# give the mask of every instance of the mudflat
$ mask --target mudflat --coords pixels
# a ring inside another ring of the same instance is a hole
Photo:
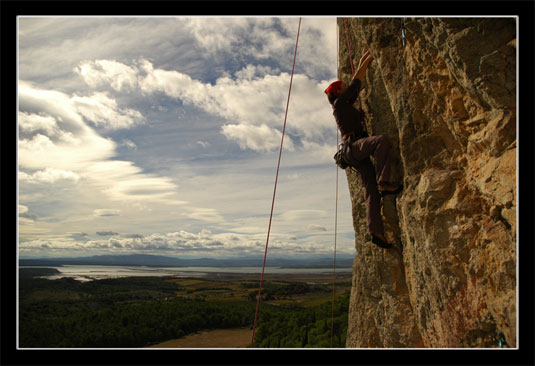
[[[189,335],[176,339],[167,341],[148,347],[149,348],[246,348],[250,346],[252,335],[252,330],[248,328],[239,328],[237,329],[221,329],[205,331]]]

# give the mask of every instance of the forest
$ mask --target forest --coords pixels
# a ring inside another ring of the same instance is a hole
[[[208,329],[243,328],[252,328],[259,282],[252,280],[234,280],[158,277],[129,277],[82,282],[67,278],[52,280],[36,277],[41,269],[21,269],[19,280],[19,347],[24,348],[140,348]],[[347,327],[347,313],[349,298],[348,283],[339,284],[333,309],[332,302],[332,285],[282,281],[266,281],[263,286],[261,303],[257,324],[254,347],[265,348],[321,348],[344,347]],[[334,332],[331,337],[332,313],[334,308]]]

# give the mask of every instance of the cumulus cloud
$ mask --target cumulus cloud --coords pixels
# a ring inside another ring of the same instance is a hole
[[[80,176],[72,171],[61,170],[59,169],[47,168],[44,170],[38,171],[30,175],[24,172],[19,172],[18,175],[19,181],[25,181],[31,183],[46,183],[51,184],[55,183],[59,181],[70,181],[75,183],[80,180]]]
[[[20,139],[18,145],[20,175],[20,181],[32,183],[54,183],[60,181],[68,181],[77,182],[83,178],[113,199],[122,201],[127,200],[143,201],[148,200],[163,201],[172,204],[181,204],[184,202],[172,198],[176,193],[177,186],[170,178],[144,173],[142,169],[127,161],[111,160],[116,154],[117,143],[101,136],[87,124],[84,118],[90,119],[97,123],[117,127],[130,125],[141,118],[139,112],[118,107],[116,101],[101,93],[96,93],[89,97],[73,97],[61,92],[41,89],[23,81],[19,82],[19,95],[21,112],[18,117],[22,122],[22,130],[34,134]],[[38,170],[30,174],[27,169]],[[133,147],[133,143],[125,142],[128,146]]]
[[[265,234],[252,234],[233,232],[225,232],[216,234],[204,229],[196,233],[182,230],[165,234],[153,233],[145,236],[137,235],[130,237],[123,236],[90,240],[86,238],[75,238],[71,236],[31,240],[20,243],[20,249],[22,253],[43,251],[48,254],[57,253],[81,254],[89,251],[97,253],[137,253],[177,255],[189,255],[210,254],[230,256],[256,255],[260,256],[264,253],[265,243]],[[330,240],[327,244],[324,236],[312,236],[302,239],[298,239],[292,235],[276,233],[271,234],[270,249],[271,255],[283,255],[287,256],[300,255],[331,254],[332,250]],[[347,252],[341,245],[338,252]]]
[[[236,141],[242,149],[249,149],[259,151],[270,151],[280,146],[282,133],[278,130],[271,128],[266,125],[256,126],[241,124],[222,125],[222,132],[228,139]],[[294,150],[294,145],[291,139],[287,135],[285,138],[285,149],[292,151]]]
[[[214,53],[223,50],[228,50],[232,44],[237,42],[241,36],[245,34],[249,24],[249,21],[245,18],[232,18],[232,22],[224,18],[209,18],[211,19],[197,18],[181,18],[185,23],[186,28],[192,33],[199,45],[209,52]]]
[[[298,18],[294,17],[280,18],[270,17],[260,18],[199,18],[185,19],[186,27],[196,40],[196,45],[213,57],[217,57],[223,54],[231,55],[235,58],[244,59],[253,57],[258,60],[272,59],[289,68],[291,65],[297,32]],[[303,17],[301,26],[298,53],[298,67],[304,68],[306,74],[318,79],[334,74],[336,66],[337,48],[335,35],[337,31],[336,18],[332,17]]]
[[[19,126],[20,130],[24,132],[30,132],[41,131],[50,136],[59,134],[60,130],[56,122],[55,118],[49,115],[41,115],[29,113],[19,112],[18,118]]]
[[[132,88],[136,86],[137,82],[137,75],[138,71],[136,67],[131,67],[113,60],[98,60],[94,61],[86,61],[82,62],[73,70],[80,75],[89,86],[96,87],[104,85],[109,85],[118,92],[124,88]]]
[[[205,83],[177,71],[154,68],[153,64],[146,60],[141,60],[137,84],[142,92],[149,94],[161,92],[172,98],[177,98],[187,105],[192,105],[207,112],[234,122],[222,126],[221,134],[238,143],[240,147],[260,151],[268,151],[280,145],[280,135],[284,119],[290,75],[286,73],[275,75],[270,74],[271,69],[267,67],[248,65],[236,73],[237,78],[233,79],[228,76],[223,76],[217,79],[215,84]],[[317,82],[304,75],[295,75],[292,90],[292,96],[288,114],[288,129],[292,134],[310,139],[322,139],[335,130],[330,109],[323,92],[325,82]],[[294,143],[288,135],[287,140],[287,149],[294,149]],[[103,99],[100,105],[107,105]],[[120,124],[120,119],[115,123]],[[120,78],[119,74],[114,76]]]
[[[51,90],[40,89],[21,81],[19,85],[19,101],[22,119],[26,125],[28,116],[43,115],[51,116],[56,122],[57,126],[47,130],[53,132],[49,135],[38,133],[28,138],[22,137],[19,141],[19,165],[24,168],[39,169],[49,167],[56,169],[75,171],[88,165],[95,161],[106,159],[114,154],[115,143],[98,135],[95,131],[88,126],[73,104],[72,100],[67,94]],[[72,138],[69,140],[57,138],[59,129],[65,134],[71,134]],[[86,153],[91,150],[91,154]]]
[[[62,251],[116,253],[147,252],[242,254],[263,252],[265,233],[262,206],[264,189],[269,202],[272,186],[265,190],[264,177],[237,174],[237,179],[228,179],[221,171],[231,175],[243,168],[256,172],[268,165],[269,154],[240,154],[240,167],[234,159],[227,167],[227,161],[238,148],[266,152],[279,149],[290,77],[290,71],[298,18],[197,18],[83,20],[63,18],[21,19],[21,77],[39,82],[39,86],[23,81],[19,83],[19,160],[22,201],[31,208],[39,207],[39,223],[24,221],[22,252],[35,248],[48,255]],[[304,207],[321,207],[308,199],[318,192],[312,189],[302,193],[308,170],[332,160],[336,130],[330,107],[322,91],[336,72],[336,39],[325,26],[326,22],[336,23],[334,19],[305,18],[303,21],[283,149],[293,152],[285,157],[290,166],[299,166],[299,176],[280,174],[285,184],[291,178],[300,187],[288,193],[281,189],[281,197],[297,200],[306,196]],[[272,250],[282,252],[286,250],[315,252],[324,250],[324,230],[331,222],[319,212],[297,212],[276,214],[287,234],[272,233]],[[189,149],[193,145],[205,148],[194,166],[187,166],[188,157],[174,148],[172,157],[160,136],[178,132]],[[70,233],[63,239],[64,230],[109,229],[100,225],[106,218],[114,220],[113,229],[146,234],[124,234],[95,238]],[[118,158],[128,150],[137,150],[139,141],[139,154],[128,153],[136,162]],[[57,205],[42,198],[55,198],[59,187],[63,191]],[[212,135],[192,135],[209,124]],[[307,230],[318,236],[308,242],[303,233]],[[181,232],[173,227],[178,224],[189,231]],[[217,234],[200,230],[204,227],[212,228]],[[148,234],[147,228],[164,234]],[[229,146],[217,145],[225,138]],[[149,133],[138,139],[135,133]],[[91,37],[82,36],[91,28]],[[135,228],[129,227],[133,222],[141,224]],[[29,209],[20,216],[31,216]],[[315,181],[313,186],[327,186]],[[295,207],[288,202],[283,208]],[[130,37],[133,31],[140,37]]]
[[[140,112],[132,109],[124,108],[119,108],[116,101],[104,93],[98,92],[88,97],[75,96],[71,98],[72,102],[79,114],[96,125],[109,129],[114,129],[129,128],[138,123],[141,123],[144,119]]]
[[[221,53],[232,53],[238,57],[254,57],[258,59],[290,59],[296,38],[298,18],[224,18],[206,18],[198,17],[186,19],[186,27],[195,38],[198,45],[211,55],[216,56]]]
[[[237,79],[248,80],[252,80],[256,78],[262,78],[266,75],[275,75],[280,74],[281,71],[277,68],[273,69],[272,67],[268,66],[249,64],[240,70],[235,72],[234,74]]]

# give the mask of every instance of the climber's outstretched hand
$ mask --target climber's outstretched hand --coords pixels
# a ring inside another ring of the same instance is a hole
[[[371,54],[370,50],[367,50],[361,58],[358,65],[357,70],[354,76],[354,78],[358,78],[361,82],[363,81],[369,64],[373,59],[373,57]]]

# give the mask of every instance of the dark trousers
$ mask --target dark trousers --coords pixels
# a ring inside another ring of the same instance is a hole
[[[354,168],[359,172],[362,183],[365,189],[365,198],[368,227],[372,234],[384,234],[384,227],[381,215],[381,198],[378,191],[377,183],[389,182],[390,177],[390,154],[391,144],[386,135],[379,135],[359,139],[352,142],[350,150],[353,158],[360,163]],[[370,159],[370,156],[374,156],[375,168]]]

